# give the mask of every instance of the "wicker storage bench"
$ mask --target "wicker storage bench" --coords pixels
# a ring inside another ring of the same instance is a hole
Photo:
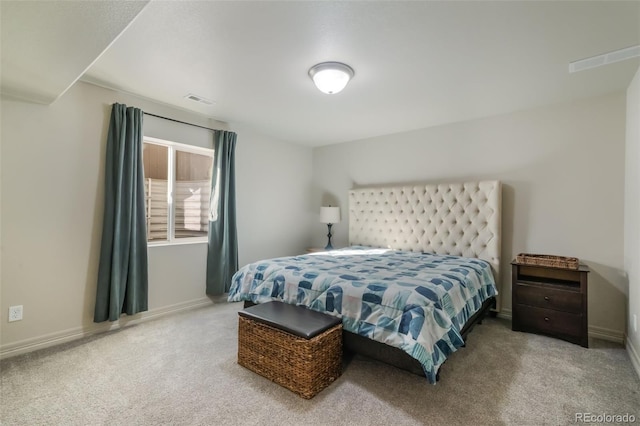
[[[301,307],[279,302],[270,302],[249,307],[239,312],[238,353],[238,363],[307,399],[311,398],[340,376],[342,365],[342,325],[340,319]]]

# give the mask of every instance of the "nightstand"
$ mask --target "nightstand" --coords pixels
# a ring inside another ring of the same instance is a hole
[[[512,330],[544,334],[578,344],[586,348],[588,344],[587,283],[588,267],[584,265],[579,265],[578,269],[569,269],[523,264],[513,261],[512,266]]]

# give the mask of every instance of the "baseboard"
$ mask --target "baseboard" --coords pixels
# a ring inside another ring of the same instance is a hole
[[[634,346],[629,338],[627,336],[626,343],[626,347],[632,364],[639,378],[640,378],[640,353]]]
[[[613,342],[621,344],[625,344],[625,337],[623,332],[619,331],[596,326],[588,326],[588,336],[590,337]],[[497,317],[503,319],[511,321],[512,319],[512,313],[511,309],[507,308],[503,308],[499,313],[498,311]]]
[[[503,308],[498,312],[497,317],[499,318],[511,321],[512,319],[512,313],[511,309],[507,308]]]
[[[588,328],[588,336],[591,338],[595,338],[621,344],[621,345],[625,345],[625,336],[624,332],[596,326],[589,325]]]
[[[130,317],[124,316],[117,321],[113,322],[94,324],[87,326],[83,326],[52,333],[0,346],[0,359],[3,359],[45,348],[68,342],[99,333],[115,330],[123,327],[129,324],[135,324],[148,321],[172,314],[197,308],[220,302],[214,298],[205,297],[197,299],[151,310]]]

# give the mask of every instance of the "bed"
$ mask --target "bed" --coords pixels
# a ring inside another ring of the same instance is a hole
[[[261,261],[244,266],[234,275],[228,300],[252,304],[275,300],[305,306],[343,319],[345,348],[394,365],[417,374],[425,375],[430,382],[435,383],[441,366],[450,355],[465,344],[466,334],[495,303],[500,262],[501,186],[499,181],[475,182],[352,189],[349,193],[349,247],[344,249]]]

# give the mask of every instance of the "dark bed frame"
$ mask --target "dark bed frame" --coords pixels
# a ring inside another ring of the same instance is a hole
[[[355,354],[359,354],[391,365],[417,375],[425,376],[424,370],[419,362],[408,354],[400,349],[347,331],[343,331],[343,348],[347,357],[351,357]],[[496,304],[496,297],[491,297],[485,301],[480,309],[466,322],[461,331],[462,338],[466,341],[468,335],[476,324],[480,324],[487,314],[494,316],[495,312],[490,310],[495,308]],[[245,309],[256,304],[250,301],[244,301]],[[440,370],[435,377],[437,381],[440,377]]]
[[[360,354],[368,357],[391,365],[417,375],[425,376],[424,370],[419,362],[401,349],[372,340],[350,332],[343,332],[343,341],[344,349],[355,354]],[[496,304],[496,299],[493,297],[484,302],[481,308],[466,322],[461,331],[462,338],[466,342],[468,334],[476,324],[481,324],[484,318]],[[435,377],[437,381],[440,377],[440,370]]]

